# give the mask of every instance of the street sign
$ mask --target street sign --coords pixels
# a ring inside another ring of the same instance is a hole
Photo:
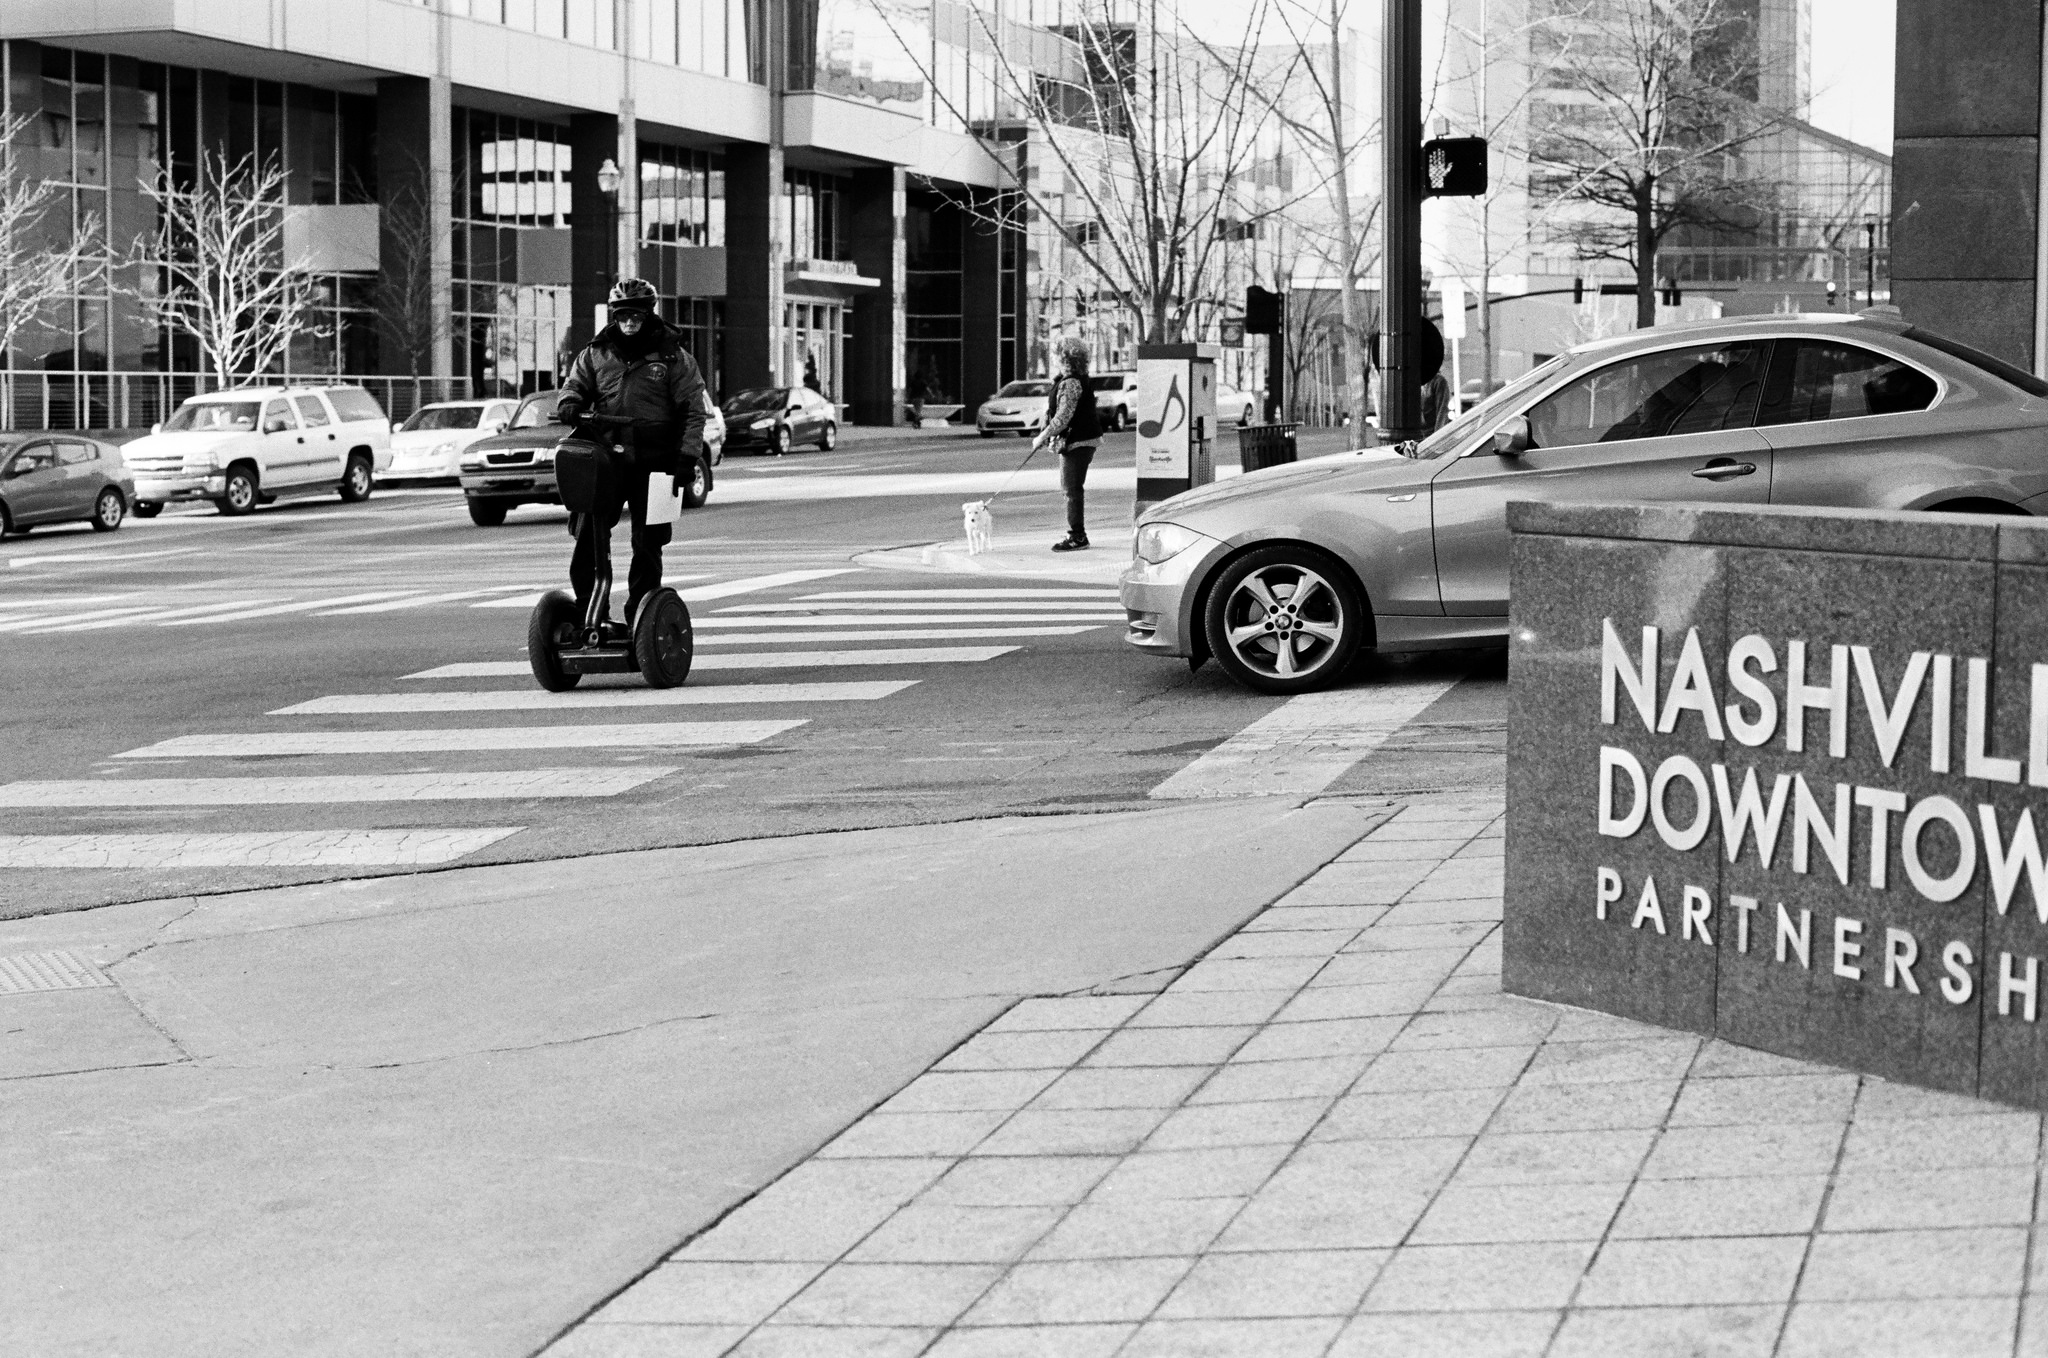
[[[1487,143],[1485,138],[1436,138],[1423,144],[1421,151],[1421,197],[1478,196],[1486,192],[1488,182]]]
[[[1465,316],[1465,294],[1461,279],[1437,279],[1437,287],[1442,299],[1442,334],[1446,340],[1463,339],[1466,333]]]
[[[1244,321],[1239,318],[1227,318],[1220,323],[1220,343],[1224,348],[1243,348],[1246,330]]]

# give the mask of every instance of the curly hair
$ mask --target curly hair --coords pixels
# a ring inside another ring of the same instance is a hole
[[[1060,341],[1056,351],[1057,358],[1075,374],[1079,376],[1087,376],[1090,356],[1088,346],[1079,338],[1068,338]]]

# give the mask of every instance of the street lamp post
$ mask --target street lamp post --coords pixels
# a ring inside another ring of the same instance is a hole
[[[1875,307],[1875,257],[1878,222],[1874,216],[1865,216],[1863,223],[1863,229],[1866,239],[1866,307]]]
[[[607,158],[597,172],[597,183],[607,202],[608,244],[606,256],[608,265],[606,281],[608,286],[618,280],[618,192],[622,179],[622,173],[613,158]]]

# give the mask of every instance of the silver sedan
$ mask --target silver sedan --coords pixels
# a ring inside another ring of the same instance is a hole
[[[1263,692],[1293,694],[1333,683],[1362,648],[1392,652],[1505,644],[1508,619],[1508,536],[1504,509],[1509,500],[1684,501],[2033,514],[2048,512],[2048,381],[1891,316],[1783,315],[1665,327],[1583,345],[1536,368],[1418,444],[1318,459],[1243,475],[1163,501],[1142,519],[1121,589],[1131,645],[1167,657],[1216,658],[1236,679]]]

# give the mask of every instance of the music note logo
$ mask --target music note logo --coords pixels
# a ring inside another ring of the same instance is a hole
[[[1177,376],[1171,379],[1168,394],[1157,419],[1149,419],[1140,423],[1138,433],[1145,438],[1157,438],[1170,429],[1178,428],[1186,422],[1187,404],[1179,391]]]

